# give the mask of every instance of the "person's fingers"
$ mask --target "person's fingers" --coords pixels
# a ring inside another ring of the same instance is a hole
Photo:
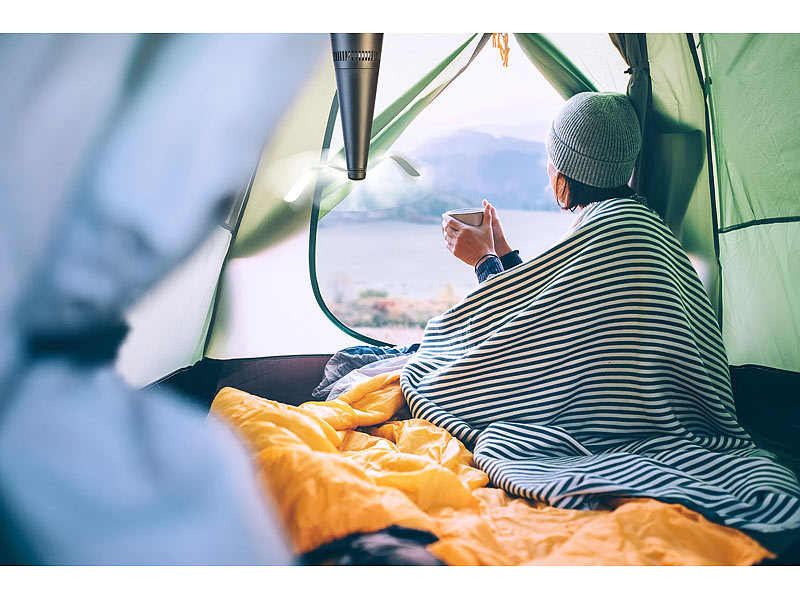
[[[457,231],[463,228],[464,224],[457,220],[451,217],[447,217],[445,220],[446,226],[451,228]]]
[[[491,208],[491,217],[493,225],[494,226],[500,226],[500,219],[497,210],[493,205]]]
[[[487,202],[484,206],[482,223],[480,227],[491,229],[492,224],[491,205]]]

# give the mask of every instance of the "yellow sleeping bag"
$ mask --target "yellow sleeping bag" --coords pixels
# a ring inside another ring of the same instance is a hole
[[[606,510],[586,511],[560,509],[514,497],[499,489],[488,487],[488,476],[473,465],[471,453],[445,430],[419,419],[389,421],[405,404],[397,371],[373,377],[331,402],[308,402],[296,408],[230,388],[219,390],[210,412],[231,425],[251,451],[261,481],[275,500],[298,554],[309,550],[352,533],[377,531],[393,524],[430,531],[440,539],[427,548],[444,562],[454,565],[710,565],[747,565],[772,555],[743,532],[712,523],[684,506],[645,499],[617,501]]]

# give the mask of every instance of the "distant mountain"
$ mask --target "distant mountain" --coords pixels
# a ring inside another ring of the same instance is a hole
[[[478,206],[485,197],[500,209],[559,210],[548,187],[549,182],[546,171],[547,158],[544,144],[506,136],[498,137],[472,130],[461,130],[453,134],[433,141],[421,147],[408,158],[422,172],[427,192],[422,198],[412,202],[401,201],[390,208],[376,208],[386,205],[386,197],[378,198],[379,189],[358,197],[359,210],[334,211],[321,222],[331,226],[338,221],[359,221],[383,219],[392,219],[410,222],[430,222],[440,219],[443,212],[452,208]]]
[[[506,136],[495,136],[482,132],[466,129],[462,129],[450,135],[433,140],[420,147],[414,152],[415,156],[435,156],[451,153],[455,151],[462,151],[469,154],[492,153],[506,151],[528,152],[531,148],[540,146],[544,150],[544,144]]]
[[[549,210],[558,210],[550,190],[546,188],[549,182],[546,171],[547,157],[544,144],[505,136],[495,137],[488,134],[469,130],[462,130],[423,146],[413,156],[432,177],[432,194],[441,193],[460,196],[471,199],[471,205],[479,206],[481,198],[486,198],[501,208]]]

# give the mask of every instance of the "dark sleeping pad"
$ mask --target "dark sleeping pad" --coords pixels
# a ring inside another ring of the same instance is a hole
[[[778,556],[774,559],[765,559],[758,565],[782,565],[800,565],[800,529],[772,533],[746,532],[751,537],[757,541],[763,546]]]
[[[442,566],[446,564],[425,549],[428,544],[438,541],[438,537],[429,532],[395,525],[372,533],[355,533],[329,543],[300,556],[299,563],[303,565],[361,566]]]

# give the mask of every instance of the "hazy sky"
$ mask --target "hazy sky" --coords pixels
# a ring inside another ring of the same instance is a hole
[[[497,135],[505,135],[528,140],[543,140],[548,124],[564,102],[522,53],[511,37],[510,44],[509,66],[503,68],[498,50],[488,44],[468,68],[439,95],[406,131],[396,144],[396,150],[410,151],[427,141],[461,129],[470,129]],[[403,55],[412,48],[407,40],[390,40],[402,48]],[[462,40],[463,36],[453,36],[448,42],[453,48]],[[427,44],[417,44],[421,53]],[[405,69],[413,68],[408,60]],[[390,44],[385,50],[393,51]],[[409,80],[415,76],[408,73]],[[445,42],[437,40],[437,45]],[[387,74],[395,72],[387,69]]]
[[[395,151],[409,153],[425,143],[462,129],[471,129],[495,135],[505,135],[532,141],[542,141],[552,119],[564,102],[526,57],[510,34],[509,67],[502,67],[499,52],[488,43],[466,71],[462,74],[435,99],[399,138],[394,147]],[[468,34],[386,34],[384,41],[376,104],[376,114],[397,98],[424,74],[467,39]],[[582,70],[599,84],[600,89],[624,89],[627,78],[623,73],[626,66],[606,34],[555,34],[551,36]]]

